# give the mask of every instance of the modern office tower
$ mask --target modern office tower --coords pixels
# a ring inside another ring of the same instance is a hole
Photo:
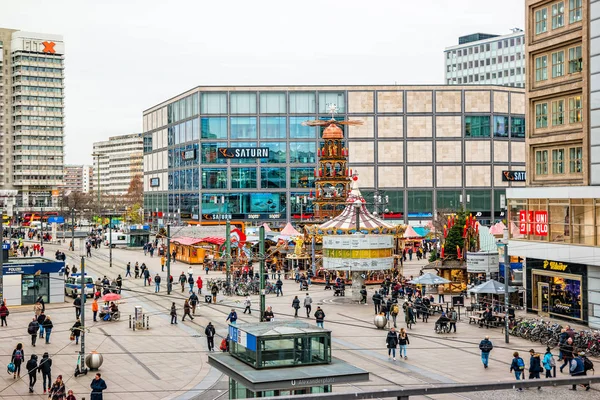
[[[480,85],[489,84],[516,87],[524,87],[525,81],[524,32],[515,28],[512,33],[505,35],[494,35],[477,33],[459,37],[459,45],[449,47],[444,50],[445,83],[449,85]]]
[[[20,31],[0,28],[0,188],[19,191],[16,201],[16,207],[25,210],[33,206],[41,205],[56,206],[58,198],[58,188],[63,184],[64,150],[64,46],[62,36]]]
[[[342,120],[362,120],[362,126],[344,126],[344,147],[348,149],[349,169],[358,173],[362,193],[383,218],[414,223],[426,223],[436,211],[468,207],[482,222],[504,218],[502,205],[506,187],[525,184],[509,180],[512,172],[524,172],[524,89],[501,86],[366,86],[244,86],[196,87],[143,111],[144,149],[144,210],[161,212],[177,220],[233,219],[280,222],[310,218],[312,203],[303,197],[315,191],[315,178],[324,127],[305,126],[304,121],[319,119],[331,120],[330,106],[335,103],[337,110],[336,118]]]
[[[64,193],[74,192],[89,193],[93,178],[92,173],[92,167],[84,165],[65,165],[64,170],[64,183],[61,188]]]
[[[527,72],[526,103],[527,188],[508,189],[510,228],[509,254],[526,257],[526,305],[528,310],[544,315],[567,319],[596,328],[600,328],[600,299],[596,294],[600,289],[600,186],[600,74],[600,1],[578,0],[546,1],[526,0],[526,55],[529,68]]]
[[[137,176],[141,178],[143,171],[142,156],[143,158],[143,144],[142,133],[130,134],[110,137],[108,141],[96,142],[93,145],[93,152],[94,161],[93,172],[93,183],[94,191],[98,190],[97,185],[102,194],[119,195],[127,193],[132,179]]]

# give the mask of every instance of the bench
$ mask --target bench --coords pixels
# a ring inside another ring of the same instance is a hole
[[[471,315],[470,317],[469,315],[469,324],[474,323],[474,324],[478,324],[482,319],[483,318],[475,315]]]

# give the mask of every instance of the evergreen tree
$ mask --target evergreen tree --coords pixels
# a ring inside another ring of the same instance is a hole
[[[454,224],[448,231],[447,236],[444,241],[444,249],[445,253],[444,255],[446,259],[458,259],[457,254],[457,244],[461,250],[461,256],[465,257],[464,256],[464,240],[463,235],[464,227],[466,222],[466,218],[470,213],[467,211],[457,211]]]

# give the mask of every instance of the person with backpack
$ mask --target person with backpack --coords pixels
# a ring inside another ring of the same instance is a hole
[[[295,311],[294,317],[297,318],[298,316],[298,311],[300,308],[300,301],[297,295],[296,295],[293,300],[292,303],[292,307]]]
[[[521,378],[525,379],[524,376],[525,365],[524,360],[520,357],[518,352],[514,352],[513,355],[513,359],[510,368],[510,372],[514,372],[516,380],[520,380]],[[522,388],[519,388],[518,391],[522,391]]]
[[[541,363],[540,354],[535,352],[534,349],[530,349],[529,354],[530,352],[529,380],[530,379],[540,379],[540,372],[542,371],[542,367]],[[542,390],[540,386],[538,386],[538,390]]]
[[[30,360],[27,362],[26,367],[29,377],[29,393],[34,393],[34,387],[37,380],[37,374],[38,368],[37,355],[33,354],[32,353]]]
[[[33,347],[35,347],[37,338],[37,333],[40,327],[39,323],[37,322],[37,318],[34,316],[32,321],[29,323],[28,328],[27,330],[29,335],[31,335],[31,342]]]
[[[552,378],[552,370],[555,369],[556,363],[551,352],[551,351],[550,347],[547,347],[546,352],[543,359],[543,366],[546,373],[545,377],[548,378]]]
[[[205,333],[207,340],[208,350],[214,352],[214,337],[216,332],[214,327],[211,322],[209,322],[205,329]]]
[[[399,313],[399,307],[398,303],[393,303],[391,306],[390,315],[391,315],[394,326],[394,328],[397,328],[397,317]]]
[[[192,315],[195,315],[195,311],[198,303],[199,301],[198,296],[193,292],[192,292],[189,298],[189,303],[191,307],[192,311]]]
[[[7,318],[9,314],[9,311],[4,301],[2,303],[0,306],[0,316],[1,324],[0,326],[7,326]]]
[[[50,359],[47,351],[43,355],[38,367],[38,371],[42,373],[43,383],[43,390],[45,395],[47,390],[50,391],[52,383],[51,379],[51,375],[52,359]]]
[[[386,343],[388,351],[388,359],[389,359],[393,357],[393,361],[396,361],[396,348],[398,344],[399,341],[398,336],[395,330],[395,328],[391,328],[387,335],[386,339]]]
[[[489,368],[488,367],[489,357],[490,352],[493,350],[493,345],[491,341],[489,340],[489,336],[485,336],[485,338],[481,341],[479,345],[479,349],[481,350],[481,359],[485,369]]]
[[[13,379],[20,378],[21,366],[22,362],[24,361],[25,355],[22,343],[18,343],[16,347],[13,351],[11,359],[11,363],[14,364],[15,368],[13,375]]]
[[[593,370],[593,363],[585,356],[585,352],[581,351],[578,356],[573,358],[570,362],[570,376],[587,376],[587,370]],[[590,384],[582,384],[586,389],[584,390],[589,391],[590,389]],[[577,385],[573,384],[570,390],[577,391]]]
[[[50,336],[53,328],[53,324],[51,320],[50,316],[46,316],[46,317],[42,325],[44,329],[45,333],[45,342],[46,344],[50,344]]]
[[[315,320],[316,318],[316,323],[317,327],[324,328],[323,324],[324,322],[325,314],[322,309],[318,306],[316,311],[314,314]]]

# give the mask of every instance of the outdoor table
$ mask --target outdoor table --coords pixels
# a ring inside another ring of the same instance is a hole
[[[432,314],[434,314],[437,312],[443,313],[443,304],[441,303],[430,303],[430,306],[432,310]]]

